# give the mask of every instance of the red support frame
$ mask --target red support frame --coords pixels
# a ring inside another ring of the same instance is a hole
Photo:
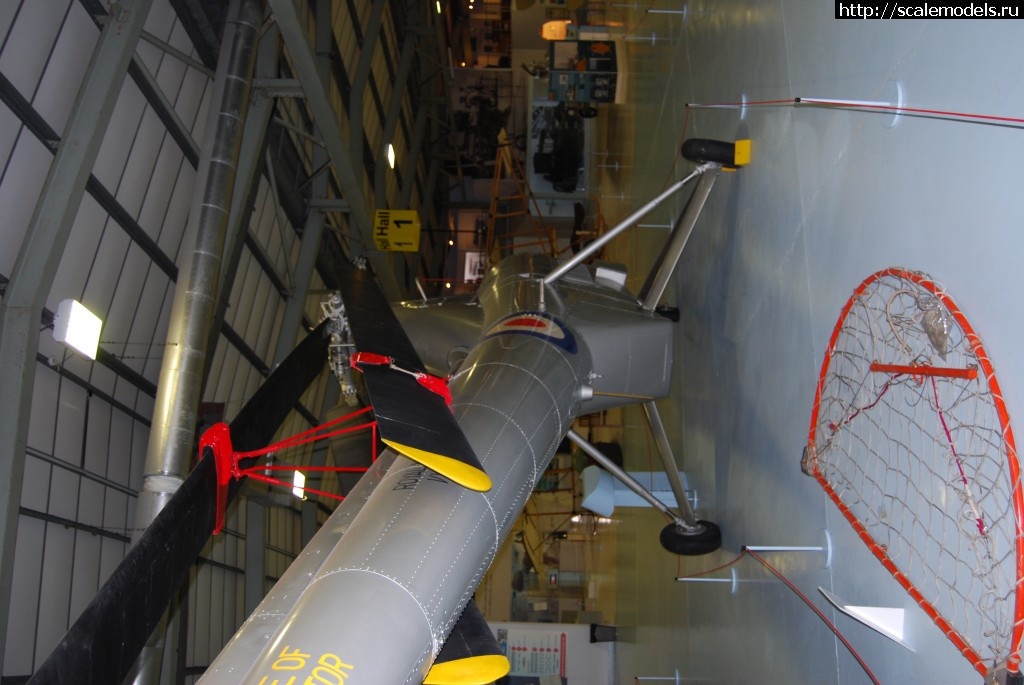
[[[266,464],[244,467],[239,463],[244,459],[251,459],[318,441],[364,430],[370,430],[372,447],[371,462],[377,459],[377,425],[375,419],[352,426],[328,430],[370,412],[371,408],[367,407],[320,425],[257,450],[245,451],[236,451],[232,444],[229,426],[223,422],[215,424],[205,431],[199,440],[199,454],[202,459],[207,447],[211,449],[215,465],[217,484],[214,535],[218,534],[224,527],[227,491],[232,479],[239,480],[246,477],[278,487],[292,489],[292,484],[265,474],[268,471],[291,471],[355,473],[365,473],[368,467],[305,466],[290,464]],[[302,488],[307,492],[341,501],[345,496],[311,488]]]

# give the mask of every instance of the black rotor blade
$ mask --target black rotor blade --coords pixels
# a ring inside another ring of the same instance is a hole
[[[212,452],[209,447],[199,462],[30,680],[31,685],[76,683],[102,685],[122,682],[172,599],[187,578],[190,570],[210,536],[214,525],[217,483]],[[327,357],[327,341],[322,325],[306,337],[268,378],[230,424],[234,447],[239,451],[250,450],[267,444],[308,386],[320,374]],[[236,495],[241,483],[233,479],[228,492],[228,502]]]
[[[348,264],[342,264],[337,273],[340,291],[356,348],[361,351],[369,351],[393,358],[398,366],[423,373],[425,368],[415,349],[370,272]]]
[[[446,640],[422,685],[447,685],[455,683],[491,683],[505,676],[510,671],[510,663],[501,650],[489,626],[475,602],[471,599]]]
[[[344,264],[338,278],[350,330],[357,350],[389,358],[398,369],[385,365],[364,364],[358,368],[363,374],[377,420],[380,438],[395,450],[463,486],[476,491],[490,490],[491,482],[443,398],[417,381],[413,375],[426,372],[423,363],[383,294],[369,272]]]

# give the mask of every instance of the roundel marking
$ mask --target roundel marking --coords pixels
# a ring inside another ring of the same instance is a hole
[[[553,317],[543,312],[526,312],[513,315],[502,320],[493,325],[485,334],[486,338],[499,335],[522,334],[542,339],[555,345],[574,355],[577,351],[577,345],[574,336],[562,323]]]

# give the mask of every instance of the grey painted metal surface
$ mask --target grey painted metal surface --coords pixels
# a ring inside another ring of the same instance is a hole
[[[311,583],[368,499],[396,458],[393,452],[385,451],[336,510],[332,516],[317,532],[299,555],[205,672],[204,681],[223,684],[249,682],[246,677],[257,657],[267,647],[268,641],[280,628],[294,608],[301,594]]]
[[[593,368],[588,380],[582,413],[591,413],[664,396],[669,393],[672,365],[673,322],[665,318],[648,312],[638,313],[636,298],[619,283],[625,280],[625,273],[618,266],[602,264],[595,267],[577,267],[564,275],[559,282],[561,287],[554,291],[574,308],[573,321],[582,338],[586,340],[593,360]]]
[[[327,526],[337,526],[342,519],[347,530],[321,563],[319,542],[316,570],[297,571],[277,593],[293,602],[287,618],[251,620],[202,680],[206,683],[254,682],[320,673],[334,675],[335,682],[384,684],[420,683],[578,412],[595,367],[584,330],[592,331],[595,305],[625,318],[626,308],[615,308],[629,297],[605,281],[578,275],[553,287],[544,286],[539,277],[553,267],[552,259],[528,255],[512,257],[490,272],[479,290],[479,339],[450,382],[453,413],[495,485],[483,493],[463,488],[400,456],[386,474],[366,476],[380,481],[363,503],[341,506]],[[656,319],[632,302],[633,324]],[[424,308],[420,315],[445,321],[445,307]],[[670,335],[661,337],[665,355],[672,348]],[[644,392],[659,393],[667,387],[658,382]],[[452,339],[437,338],[432,343],[447,346]]]
[[[58,268],[92,168],[150,6],[152,0],[124,0],[102,31],[41,192],[0,308],[0,388],[0,465],[0,588],[0,616],[8,616],[23,477],[42,310],[55,274]],[[5,644],[7,623],[0,620],[0,644]]]
[[[427,369],[434,375],[446,377],[454,373],[481,336],[484,312],[476,298],[459,297],[425,302],[412,301],[393,306],[395,314]]]

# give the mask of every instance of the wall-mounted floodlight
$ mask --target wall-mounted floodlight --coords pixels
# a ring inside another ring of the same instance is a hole
[[[91,360],[95,360],[97,352],[100,333],[102,326],[102,320],[77,301],[72,299],[66,299],[59,303],[54,319],[54,325],[53,336],[55,340],[70,347]]]
[[[395,169],[395,164],[396,158],[395,151],[392,144],[389,143],[387,149],[387,156],[389,165],[391,169]]]
[[[293,474],[293,486],[292,491],[293,495],[300,499],[305,500],[304,489],[306,479],[305,474],[297,470]]]

